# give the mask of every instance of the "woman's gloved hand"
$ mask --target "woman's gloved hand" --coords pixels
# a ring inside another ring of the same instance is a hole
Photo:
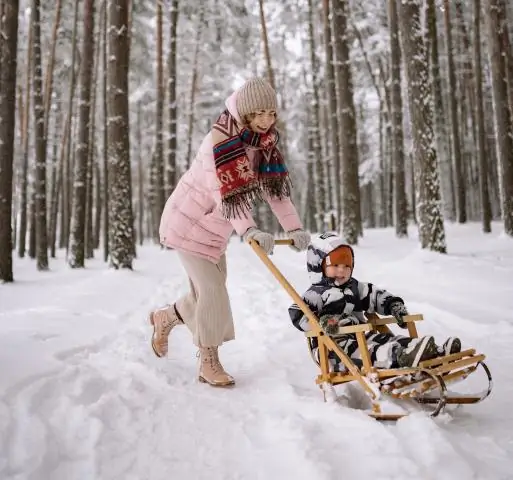
[[[311,237],[309,233],[301,229],[297,229],[288,233],[289,237],[293,242],[293,244],[289,246],[294,250],[299,252],[300,251],[306,250],[311,241]]]
[[[265,252],[268,255],[272,254],[274,246],[274,237],[271,233],[263,232],[255,227],[251,227],[244,233],[243,238],[244,242],[249,242],[249,240],[255,240]]]

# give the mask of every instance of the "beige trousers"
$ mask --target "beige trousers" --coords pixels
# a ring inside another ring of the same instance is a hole
[[[226,283],[227,274],[226,255],[222,256],[219,263],[215,264],[203,258],[182,252],[177,252],[189,278],[190,291],[176,302],[176,308],[182,319],[193,335],[193,341],[196,346],[200,347],[219,346],[224,342],[235,339],[233,319]]]

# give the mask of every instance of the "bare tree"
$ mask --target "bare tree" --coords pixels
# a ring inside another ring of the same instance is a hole
[[[108,174],[109,188],[109,239],[110,263],[115,269],[123,268],[132,269],[132,263],[135,253],[133,229],[132,195],[130,163],[128,90],[129,56],[129,33],[128,29],[129,7],[129,0],[109,0],[108,29],[109,43],[108,64],[108,152],[109,170]]]
[[[446,253],[446,245],[444,225],[441,210],[441,203],[436,152],[433,147],[432,107],[427,54],[420,18],[420,11],[422,0],[397,0],[399,7],[399,13],[402,48],[408,85],[408,94],[411,126],[413,137],[413,146],[415,162],[415,184],[417,192],[417,213],[419,236],[422,248],[426,248],[442,253]]]
[[[450,146],[450,140],[448,136],[447,120],[446,120],[440,69],[438,42],[437,18],[435,4],[435,0],[427,0],[426,9],[426,18],[429,42],[428,43],[429,50],[430,66],[433,95],[434,129],[436,140],[436,146],[441,175],[441,191],[445,209],[444,211],[450,220],[454,221],[456,218],[456,204]]]
[[[177,73],[177,36],[179,12],[178,0],[171,0],[169,49],[168,66],[168,118],[169,124],[168,155],[166,167],[167,176],[166,195],[169,196],[176,185],[177,179],[177,164],[176,160],[177,156]]]
[[[449,91],[449,107],[451,130],[452,149],[454,157],[454,163],[456,190],[457,206],[457,218],[459,223],[465,223],[467,220],[466,203],[466,191],[463,171],[459,125],[457,111],[458,111],[456,91],[456,82],[452,36],[451,28],[452,28],[450,11],[451,7],[449,0],[444,0],[445,34],[445,38],[447,50]]]
[[[341,215],[341,230],[349,243],[356,244],[358,240],[358,236],[361,231],[361,213],[358,168],[359,170],[359,161],[357,139],[357,128],[355,108],[353,94],[353,85],[349,52],[348,33],[348,9],[347,0],[332,0],[334,18],[333,25],[333,32],[338,68],[338,80],[339,102],[338,106],[339,128],[338,134],[340,139],[341,178],[336,180],[338,184],[342,182],[342,196],[340,201]]]
[[[40,0],[32,0],[32,27],[34,32],[33,53],[33,83],[34,117],[35,151],[36,162],[35,189],[36,241],[37,269],[43,271],[48,269],[47,213],[46,182],[46,154],[47,140],[45,130],[42,73],[41,32],[40,11]]]
[[[482,69],[481,50],[481,37],[480,33],[481,19],[481,0],[474,0],[474,71],[476,94],[476,111],[475,116],[477,120],[477,140],[479,164],[479,180],[481,197],[482,221],[483,231],[487,233],[491,232],[491,225],[492,215],[490,198],[488,184],[488,168],[486,150],[486,140],[485,117],[483,103]]]
[[[323,15],[326,70],[326,87],[328,103],[329,127],[331,143],[332,143],[331,150],[332,153],[331,160],[332,169],[333,173],[334,193],[333,205],[336,212],[336,221],[338,226],[340,219],[340,204],[341,196],[340,173],[340,145],[338,133],[339,131],[338,127],[336,86],[333,45],[330,10],[331,10],[330,0],[323,0]],[[328,175],[329,179],[333,175]]]
[[[13,167],[16,100],[17,43],[18,31],[18,18],[19,4],[17,0],[13,0],[9,2],[2,2],[2,14],[0,18],[0,146],[0,281],[7,282],[13,282],[12,255],[12,225],[11,221],[12,207]]]
[[[153,173],[152,178],[154,209],[154,215],[156,219],[160,218],[164,207],[165,199],[164,195],[165,193],[164,188],[165,182],[164,175],[163,152],[163,117],[165,93],[163,75],[163,40],[162,25],[163,21],[162,0],[157,0],[156,31],[156,63],[157,67],[156,78],[156,91],[157,95],[156,99],[155,132],[155,150],[152,169]],[[159,224],[156,220],[154,224],[154,236],[156,241],[158,241],[158,232]]]
[[[505,47],[508,43],[507,38],[507,28],[506,5],[503,0],[487,0],[488,34],[488,44],[492,78],[494,111],[495,115],[496,141],[499,164],[502,214],[505,232],[508,235],[513,236],[513,120],[508,101],[508,88],[505,55],[506,57]]]
[[[388,0],[389,9],[388,13],[389,19],[391,60],[391,101],[392,141],[393,168],[394,188],[395,224],[395,229],[397,237],[404,237],[408,235],[407,224],[407,206],[405,184],[404,138],[403,129],[403,110],[401,90],[401,54],[399,36],[398,16],[396,0]]]
[[[94,0],[84,0],[84,32],[82,50],[82,66],[80,76],[79,130],[75,156],[75,166],[73,190],[73,199],[70,252],[68,262],[71,268],[83,268],[85,256],[85,234],[86,212],[86,193],[89,153],[91,94],[91,86],[94,58]]]

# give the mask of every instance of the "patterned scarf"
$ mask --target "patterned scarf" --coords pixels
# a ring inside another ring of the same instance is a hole
[[[290,197],[290,181],[287,168],[277,146],[279,139],[278,133],[273,127],[265,134],[256,133],[248,128],[239,129],[233,116],[226,109],[219,117],[213,126],[214,156],[216,172],[220,187],[223,215],[228,219],[243,215],[254,206],[257,200],[262,200],[264,193],[275,198]],[[254,164],[250,158],[250,150],[254,153]]]

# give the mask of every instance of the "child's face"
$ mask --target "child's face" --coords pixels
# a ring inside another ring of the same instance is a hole
[[[334,279],[340,284],[344,284],[350,279],[351,275],[351,267],[344,264],[338,264],[334,265],[330,265],[325,267],[325,273],[326,277]]]
[[[276,110],[259,110],[248,116],[249,124],[250,129],[257,133],[265,133],[272,127],[276,120]]]

